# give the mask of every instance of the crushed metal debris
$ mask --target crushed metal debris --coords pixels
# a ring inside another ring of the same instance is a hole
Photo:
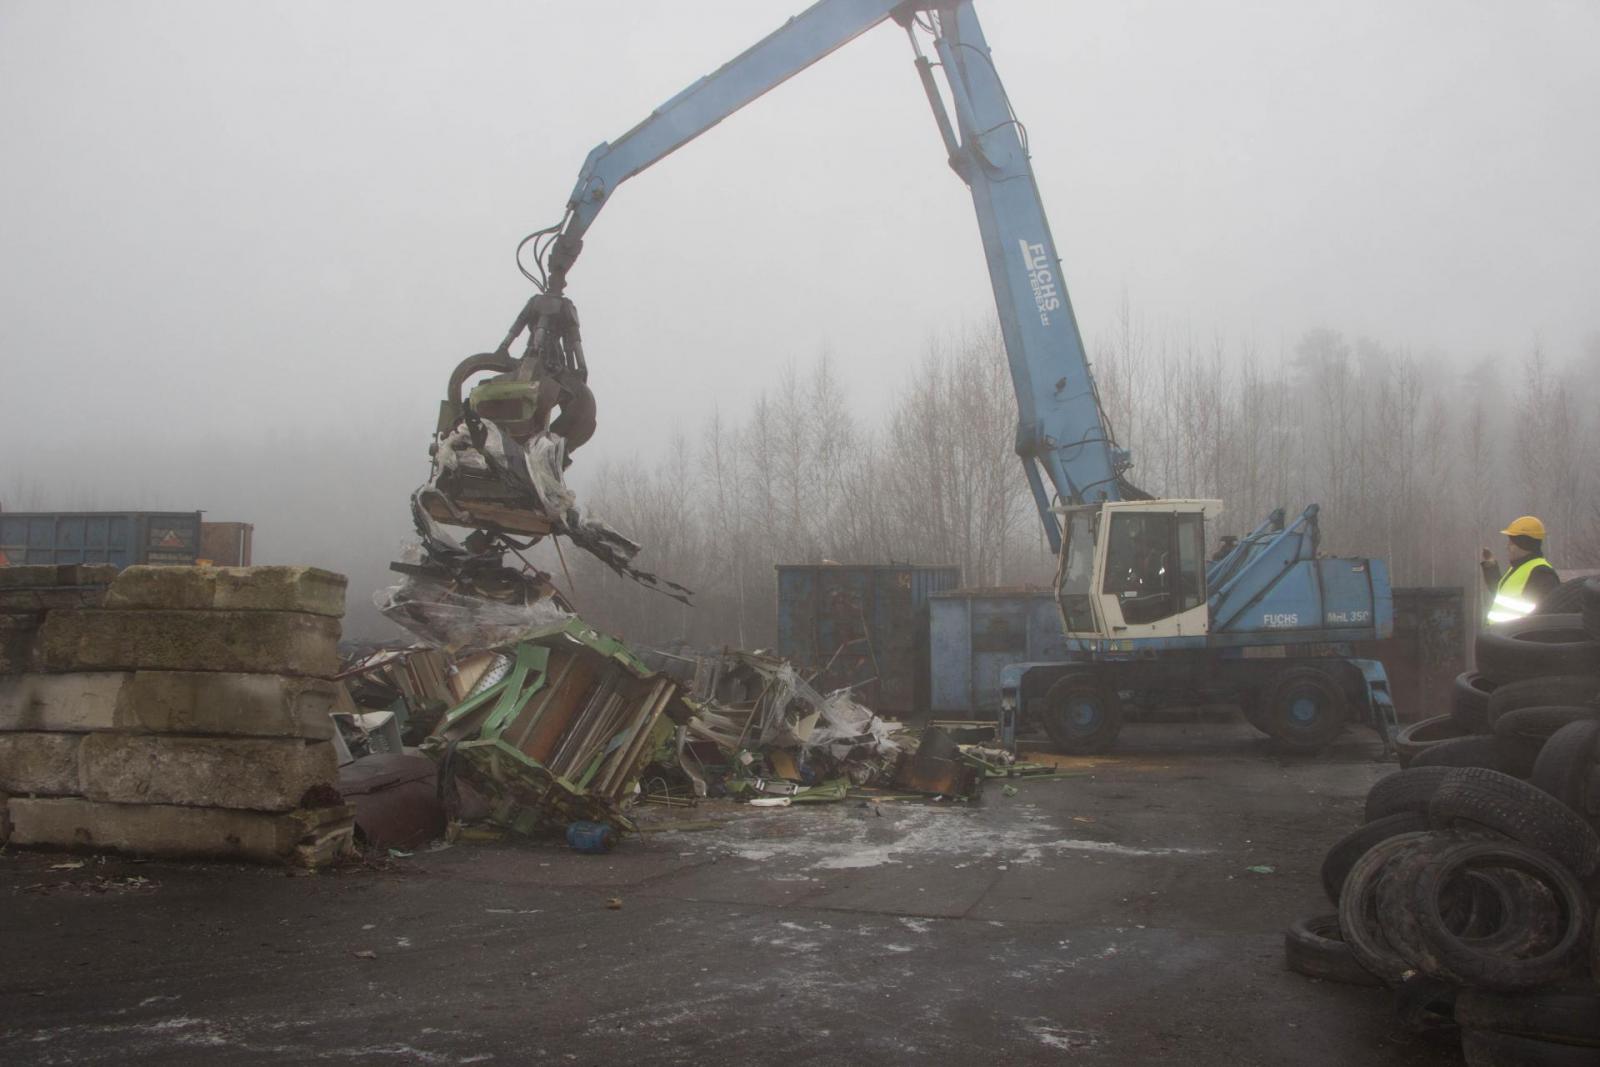
[[[562,610],[532,612],[459,594],[461,612],[411,620],[425,646],[355,651],[340,674],[339,723],[350,756],[341,771],[340,794],[357,812],[357,834],[368,847],[414,847],[428,840],[496,842],[509,835],[561,835],[578,851],[605,852],[623,834],[639,831],[640,810],[654,807],[651,830],[694,825],[691,809],[717,799],[756,810],[853,801],[868,805],[907,800],[976,800],[987,780],[1054,779],[1086,775],[1020,759],[997,742],[993,723],[931,723],[919,730],[878,715],[843,690],[823,694],[792,664],[763,652],[732,651],[684,656],[633,649]]]

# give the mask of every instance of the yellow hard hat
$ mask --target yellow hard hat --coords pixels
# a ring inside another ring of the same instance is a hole
[[[1543,541],[1546,536],[1545,526],[1540,519],[1534,516],[1529,515],[1517,518],[1501,533],[1507,536],[1524,536]]]

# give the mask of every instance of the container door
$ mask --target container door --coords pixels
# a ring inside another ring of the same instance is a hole
[[[998,711],[1000,698],[1000,672],[1006,665],[1027,661],[1030,597],[979,597],[972,600],[973,710],[994,713]]]
[[[929,636],[930,708],[935,714],[965,715],[973,706],[972,671],[973,656],[969,620],[969,599],[962,597],[936,597],[929,600]]]
[[[874,709],[885,713],[908,714],[916,707],[916,687],[915,682],[919,632],[925,623],[918,610],[915,572],[908,568],[875,568],[870,573],[872,577],[872,624],[866,635],[870,642],[869,665],[877,676],[877,695],[880,706]]]

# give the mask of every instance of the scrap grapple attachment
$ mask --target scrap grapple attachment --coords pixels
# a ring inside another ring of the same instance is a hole
[[[450,375],[430,450],[430,477],[412,496],[412,517],[421,543],[416,558],[390,565],[405,578],[400,587],[385,592],[384,613],[416,633],[421,626],[436,640],[475,603],[491,615],[500,607],[515,612],[551,601],[567,610],[550,577],[519,555],[545,537],[564,536],[615,571],[686,603],[690,591],[631,565],[641,546],[599,520],[583,516],[563,476],[572,452],[590,439],[596,428],[596,402],[589,388],[576,310],[570,299],[541,293],[529,300],[497,349],[462,359]],[[526,331],[529,340],[521,356],[511,354],[512,344]],[[517,554],[521,568],[505,565],[507,553]],[[459,539],[448,528],[470,531]]]

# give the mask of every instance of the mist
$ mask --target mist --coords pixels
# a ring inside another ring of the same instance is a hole
[[[0,20],[0,424],[0,506],[192,510],[256,525],[256,562],[313,562],[351,575],[351,633],[385,633],[367,602],[409,533],[408,494],[427,474],[426,446],[446,377],[460,357],[495,346],[529,292],[510,255],[523,233],[558,220],[584,155],[796,13],[801,0],[675,3],[65,3],[3,0]],[[1461,442],[1480,403],[1492,473],[1461,459],[1449,475],[1451,565],[1406,558],[1397,581],[1453,581],[1530,491],[1518,472],[1547,461],[1556,441],[1517,433],[1517,411],[1551,410],[1529,390],[1532,357],[1574,406],[1563,452],[1593,450],[1591,378],[1600,361],[1600,203],[1593,195],[1600,8],[1580,3],[1117,4],[988,0],[978,10],[1031,148],[1075,306],[1121,431],[1162,490],[1249,492],[1274,485],[1161,466],[1198,450],[1160,398],[1131,389],[1214,356],[1217,403],[1255,419],[1240,368],[1314,399],[1317,367],[1350,367],[1352,397],[1375,397],[1380,366],[1412,366],[1420,384],[1386,402]],[[737,428],[828,354],[840,413],[864,442],[893,440],[894,419],[934,380],[929,352],[980,349],[993,304],[965,186],[949,172],[902,34],[886,25],[839,51],[626,185],[592,230],[568,292],[580,308],[601,425],[569,479],[648,546],[640,562],[665,568],[664,528],[630,529],[626,480],[654,478],[676,438],[695,461],[680,488],[700,491],[705,426],[718,417]],[[1281,483],[1289,505],[1330,490],[1328,524],[1352,548],[1372,548],[1349,508],[1376,522],[1414,461],[1374,407],[1360,439],[1366,479],[1388,494],[1367,503],[1316,476]],[[1009,511],[984,579],[1033,573],[1031,516]],[[840,551],[823,537],[779,541],[750,533],[752,585],[784,554]],[[1590,482],[1535,490],[1566,508],[1568,546],[1597,498]],[[677,607],[643,630],[733,641],[726,626],[689,627]],[[859,553],[902,548],[887,528],[850,542]],[[626,599],[597,608],[619,630],[634,625]],[[842,488],[818,505],[846,507]]]

